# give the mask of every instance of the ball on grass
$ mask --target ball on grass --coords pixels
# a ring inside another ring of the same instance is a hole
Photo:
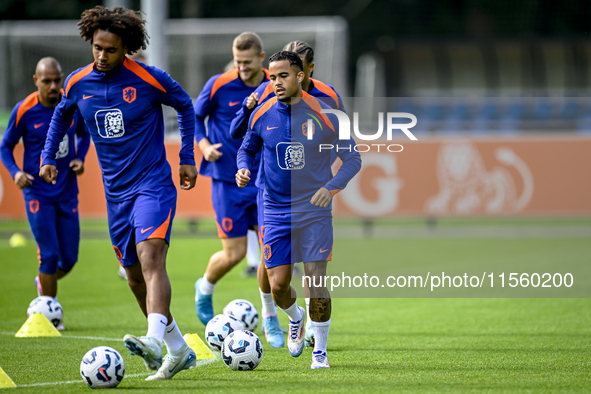
[[[23,234],[19,233],[15,233],[10,237],[9,241],[9,245],[14,248],[26,246],[27,240],[25,236]]]

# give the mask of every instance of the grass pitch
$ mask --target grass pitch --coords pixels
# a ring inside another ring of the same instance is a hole
[[[263,342],[265,354],[260,366],[252,372],[232,372],[220,360],[180,373],[171,381],[145,382],[146,374],[142,359],[128,355],[121,340],[126,333],[144,335],[147,324],[125,282],[117,276],[117,264],[108,238],[88,239],[83,234],[79,262],[70,275],[59,282],[59,300],[64,309],[66,330],[61,338],[15,338],[14,334],[25,321],[28,303],[37,296],[33,281],[37,267],[34,242],[22,248],[10,248],[6,239],[0,241],[2,273],[0,277],[0,366],[17,384],[16,392],[80,392],[89,390],[79,376],[79,364],[86,351],[100,345],[112,346],[121,352],[126,362],[126,375],[118,390],[129,392],[301,392],[390,392],[395,391],[506,392],[586,392],[591,385],[591,299],[495,299],[480,298],[408,299],[334,299],[329,345],[330,370],[310,370],[311,349],[306,349],[300,358],[291,358],[286,348],[276,350],[267,344],[258,328],[256,332]],[[560,238],[530,238],[525,243],[517,242],[508,247],[498,239],[449,239],[441,238],[375,240],[335,240],[335,256],[355,255],[364,245],[374,251],[381,246],[395,249],[399,255],[440,262],[450,266],[478,255],[475,249],[490,251],[491,262],[517,255],[534,255],[538,261],[568,258],[589,262],[591,244],[588,237]],[[194,309],[194,281],[202,275],[210,255],[221,247],[218,239],[178,237],[174,235],[167,264],[173,290],[172,311],[183,333],[197,333],[203,338],[204,327],[197,319]],[[242,264],[219,284],[214,295],[214,306],[217,313],[233,298],[247,298],[260,307],[256,278],[241,279]],[[551,247],[565,242],[574,254],[565,256],[565,248]],[[287,318],[280,312],[281,325],[286,326]]]

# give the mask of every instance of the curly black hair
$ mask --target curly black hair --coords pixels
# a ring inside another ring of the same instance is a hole
[[[289,51],[278,51],[272,55],[269,59],[269,63],[275,62],[277,61],[288,60],[291,66],[297,66],[303,72],[303,63],[300,57],[296,53]]]
[[[145,50],[149,41],[149,37],[144,26],[146,21],[141,18],[141,12],[118,7],[111,10],[102,6],[97,6],[82,13],[82,17],[78,25],[81,37],[88,41],[92,41],[94,33],[97,29],[104,30],[115,34],[122,38],[123,46],[128,48],[127,54],[131,55],[141,49]]]

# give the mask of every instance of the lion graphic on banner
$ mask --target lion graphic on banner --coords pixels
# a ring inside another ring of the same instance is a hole
[[[523,188],[521,195],[517,197],[515,182],[509,171],[504,167],[495,167],[490,172],[486,170],[481,156],[477,148],[472,144],[464,142],[444,144],[440,149],[437,162],[437,176],[440,187],[439,193],[428,199],[425,205],[425,212],[431,214],[471,214],[475,213],[498,214],[506,214],[521,211],[530,201],[533,194],[534,184],[532,175],[526,164],[510,148],[498,148],[495,153],[496,159],[505,166],[515,168],[522,178]]]
[[[285,152],[285,162],[288,169],[302,169],[304,166],[304,146],[300,144],[295,144],[288,147]]]

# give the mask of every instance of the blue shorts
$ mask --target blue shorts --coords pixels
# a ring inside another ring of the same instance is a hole
[[[260,246],[264,244],[264,189],[258,188],[257,199],[257,221],[260,225],[258,227],[258,232]]]
[[[136,245],[140,242],[150,239],[163,239],[169,244],[172,225],[176,210],[177,191],[174,185],[140,192],[133,199],[120,202],[113,202],[107,201],[107,209],[109,229],[112,244],[116,255],[122,266],[129,266],[138,261]]]
[[[263,252],[267,268],[299,262],[309,262],[326,260],[330,262],[332,258],[333,238],[332,217],[327,215],[313,217],[292,222],[289,215],[265,215],[264,241]]]
[[[70,271],[78,259],[80,231],[78,208],[78,199],[48,202],[32,198],[25,200],[28,221],[38,247],[39,265],[39,272],[51,275],[56,273],[58,269],[66,273]]]
[[[212,179],[212,201],[216,217],[216,221],[219,238],[233,238],[246,236],[249,228],[254,228],[257,224],[257,194],[258,188],[253,185],[240,188],[234,183]]]

